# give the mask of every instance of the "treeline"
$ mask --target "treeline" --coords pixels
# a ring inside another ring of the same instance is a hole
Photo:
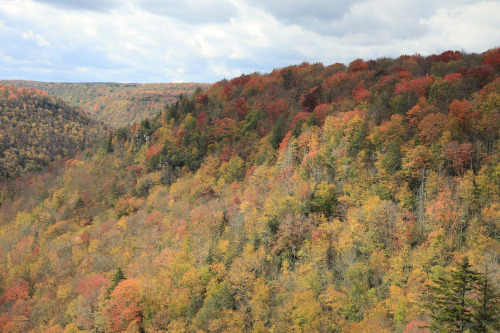
[[[210,85],[202,83],[166,83],[144,84],[122,83],[54,83],[33,81],[11,80],[5,80],[4,82],[22,87],[39,89],[60,98],[74,106],[78,107],[87,112],[95,119],[104,123],[113,128],[124,126],[153,117],[164,108],[165,104],[174,102],[180,94],[191,95],[199,87],[205,91]]]
[[[450,51],[426,57],[415,55],[331,65],[303,64],[274,70],[268,75],[253,74],[222,81],[168,105],[158,116],[118,130],[106,142],[55,166],[49,171],[29,175],[1,187],[4,200],[0,210],[0,310],[0,328],[5,332],[27,331],[54,332],[164,332],[181,331],[218,332],[427,332],[437,330],[463,332],[497,332],[500,328],[498,319],[500,188],[499,118],[500,114],[500,48],[477,54]]]
[[[106,129],[104,125],[92,120],[78,110],[59,99],[54,98],[39,90],[21,88],[16,86],[0,84],[0,181],[5,179],[14,178],[29,171],[40,170],[55,160],[68,156],[73,155],[78,151],[82,151],[95,143],[97,139],[105,138]]]

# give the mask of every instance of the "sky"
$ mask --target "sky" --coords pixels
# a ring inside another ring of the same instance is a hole
[[[338,62],[347,64],[358,58],[366,60],[415,54],[428,55],[450,50],[480,53],[500,45],[500,1],[448,0],[223,0],[0,0],[0,79],[19,79],[55,82],[213,82],[255,72],[267,73],[275,69],[306,62],[329,65]]]

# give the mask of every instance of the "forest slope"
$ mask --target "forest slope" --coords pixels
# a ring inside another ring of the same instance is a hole
[[[439,325],[446,332],[465,327],[469,331],[498,332],[498,299],[488,288],[499,286],[500,184],[499,120],[500,114],[500,49],[476,55],[450,51],[427,57],[415,55],[331,65],[305,63],[275,70],[267,75],[252,74],[218,82],[207,91],[173,102],[157,117],[115,132],[110,147],[96,146],[46,172],[35,173],[3,185],[0,212],[0,330],[7,332],[25,331],[46,332],[185,332],[428,332],[426,325]],[[462,271],[482,278],[464,280],[467,311],[461,319],[429,310],[446,296],[451,301],[443,310],[462,311],[451,286]],[[443,298],[435,287],[442,283]]]
[[[16,80],[5,80],[4,82],[22,87],[39,89],[64,100],[74,106],[78,107],[87,112],[95,119],[103,122],[113,128],[129,125],[154,116],[164,108],[165,104],[173,102],[180,94],[191,95],[198,88],[205,90],[211,85],[200,83],[159,83],[151,84],[105,83],[56,83]]]
[[[104,138],[106,130],[104,125],[93,120],[76,109],[59,99],[54,98],[39,90],[22,88],[10,85],[0,84],[0,179],[13,178],[28,171],[39,170],[55,160],[72,155],[87,148],[99,138]]]

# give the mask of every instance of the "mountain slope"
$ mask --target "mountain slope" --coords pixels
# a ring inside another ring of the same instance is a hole
[[[276,70],[267,75],[252,74],[216,83],[207,91],[173,102],[157,117],[115,132],[109,147],[96,146],[46,172],[28,175],[2,188],[4,201],[0,209],[0,327],[3,331],[208,332],[337,332],[416,332],[435,322],[427,305],[437,305],[432,281],[452,281],[463,258],[467,258],[482,284],[499,288],[500,152],[500,84],[498,48],[478,55],[451,51],[427,57],[409,56],[326,66],[306,63]],[[498,308],[494,299],[477,286],[463,290],[472,314],[468,325],[483,331],[498,331]],[[446,318],[446,331],[462,324]]]
[[[53,83],[33,81],[10,80],[3,82],[23,87],[39,89],[64,100],[72,105],[79,107],[90,114],[95,119],[104,122],[109,126],[115,128],[131,124],[154,116],[163,109],[166,104],[174,101],[180,94],[191,95],[198,88],[205,90],[210,84],[184,83],[129,84],[115,83]]]
[[[1,119],[0,128],[0,179],[13,178],[28,171],[37,170],[57,159],[71,155],[84,149],[94,143],[97,139],[105,136],[105,126],[98,123],[62,101],[48,96],[45,92],[33,89],[27,89],[9,85],[0,85],[0,115]]]

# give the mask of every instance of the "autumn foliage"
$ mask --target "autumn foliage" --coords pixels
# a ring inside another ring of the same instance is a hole
[[[196,89],[207,89],[210,84],[198,83],[166,83],[144,84],[122,83],[51,83],[35,81],[11,80],[4,80],[0,82],[26,88],[32,88],[43,91],[50,95],[54,95],[61,99],[91,115],[93,119],[100,121],[112,128],[117,128],[130,125],[134,122],[139,123],[144,119],[153,117],[164,108],[165,104],[174,102],[180,95],[192,95]]]
[[[442,327],[461,327],[451,319],[436,315],[431,310],[452,291],[456,268],[468,257],[468,268],[480,277],[467,292],[469,330],[498,331],[498,303],[493,302],[499,286],[500,154],[500,82],[495,49],[481,54],[448,51],[438,55],[356,60],[347,66],[302,63],[263,74],[255,73],[215,83],[208,90],[182,95],[157,115],[116,131],[109,138],[59,162],[0,184],[0,332],[430,332],[437,319]],[[25,93],[16,88],[4,87],[5,103],[12,103]],[[440,281],[450,282],[438,290],[433,286]],[[39,92],[35,101],[47,101]]]

